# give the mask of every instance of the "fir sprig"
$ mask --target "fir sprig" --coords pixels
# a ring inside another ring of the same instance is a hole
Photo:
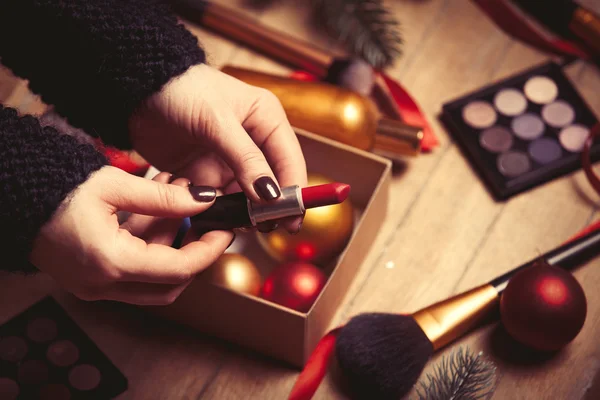
[[[426,376],[427,382],[421,381],[417,390],[419,400],[479,400],[491,398],[496,388],[497,383],[496,374],[496,366],[484,358],[482,352],[474,354],[467,347],[466,351],[461,347],[449,356],[443,358],[435,368],[433,373]]]
[[[403,42],[399,28],[400,24],[386,9],[381,0],[312,0],[315,19],[331,35],[348,47],[349,51],[362,58],[376,68],[382,68],[392,63],[401,53],[401,46]]]

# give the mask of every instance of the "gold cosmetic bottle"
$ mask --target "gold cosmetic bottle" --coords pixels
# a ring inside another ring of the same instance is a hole
[[[422,129],[394,120],[382,117],[374,103],[370,99],[355,92],[333,85],[321,82],[304,81],[231,66],[224,66],[223,72],[251,85],[269,90],[279,99],[292,126],[326,137],[357,148],[375,153],[391,159],[401,159],[406,156],[417,156],[421,150]]]

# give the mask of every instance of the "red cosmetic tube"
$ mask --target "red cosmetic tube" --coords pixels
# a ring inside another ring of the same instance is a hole
[[[243,192],[234,193],[217,197],[214,204],[206,211],[190,217],[191,226],[195,231],[203,233],[215,230],[230,230],[242,228],[254,228],[261,222],[272,221],[290,217],[303,216],[307,209],[342,203],[347,198],[350,191],[350,186],[342,183],[333,183],[315,186],[300,189],[299,185],[282,188],[280,197],[272,201],[260,203],[250,201]]]

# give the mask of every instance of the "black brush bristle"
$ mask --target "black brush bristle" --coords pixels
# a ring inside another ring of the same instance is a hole
[[[362,399],[398,400],[413,388],[433,352],[432,344],[421,328],[411,316],[385,313],[365,313],[352,318],[341,330],[336,341],[336,357],[344,378],[354,397]]]
[[[365,61],[359,58],[352,59],[335,59],[328,71],[328,74],[323,81],[336,85],[355,91],[364,96],[370,95],[374,84],[375,76],[372,66]]]

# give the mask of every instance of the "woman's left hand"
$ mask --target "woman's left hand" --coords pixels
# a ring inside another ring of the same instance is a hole
[[[269,91],[249,85],[205,64],[190,67],[187,72],[171,81],[158,93],[146,100],[130,120],[131,138],[135,148],[143,158],[158,169],[191,180],[194,185],[204,185],[219,188],[225,193],[243,190],[252,201],[269,201],[279,196],[281,187],[293,185],[305,186],[307,182],[306,164],[297,138],[278,99]],[[290,233],[298,232],[303,218],[299,217],[281,222]]]

